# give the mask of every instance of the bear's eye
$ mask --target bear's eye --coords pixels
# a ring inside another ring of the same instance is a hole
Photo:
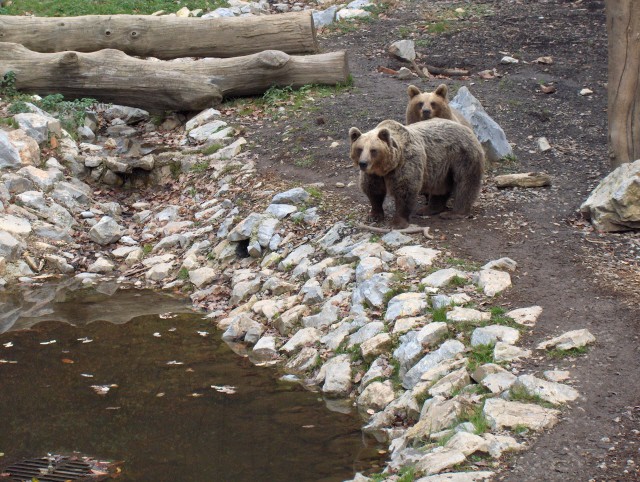
[[[355,150],[355,154],[359,157],[360,157],[363,151],[363,149],[362,148],[358,148]]]
[[[422,108],[424,104],[424,102],[420,101],[422,102],[418,102],[417,105],[419,108]]]
[[[434,101],[431,102],[431,107],[435,107],[436,106],[436,102]]]
[[[376,156],[378,152],[376,149],[371,149],[370,152],[371,156]]]

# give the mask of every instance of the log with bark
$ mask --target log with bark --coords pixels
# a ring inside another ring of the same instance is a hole
[[[312,14],[308,11],[280,15],[210,19],[161,16],[123,15],[101,15],[69,17],[0,16],[0,41],[18,43],[33,51],[46,53],[67,51],[92,52],[110,48],[122,51],[130,55],[168,59],[183,57],[218,57],[223,58],[247,55],[265,50],[279,50],[291,54],[316,53],[318,48]]]
[[[90,97],[102,101],[138,107],[153,111],[191,111],[204,109],[220,102],[223,98],[250,95],[260,95],[273,86],[291,86],[295,88],[310,84],[336,85],[347,82],[349,74],[346,52],[342,51],[306,56],[291,56],[283,52],[270,50],[251,55],[227,59],[207,59],[184,61],[156,61],[133,58],[117,50],[108,49],[91,53],[70,52],[56,53],[37,53],[15,43],[0,43],[0,78],[10,71],[15,73],[17,90],[43,95],[59,93],[69,98]]]

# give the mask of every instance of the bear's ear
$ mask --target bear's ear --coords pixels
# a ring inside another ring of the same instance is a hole
[[[445,99],[447,98],[448,93],[448,89],[446,84],[440,84],[435,91],[435,94]]]
[[[393,147],[394,143],[394,141],[389,130],[385,128],[383,128],[379,130],[378,134],[378,138],[382,141],[389,145],[391,147]]]
[[[408,94],[410,99],[416,96],[417,95],[421,94],[421,91],[416,86],[412,85],[410,85],[407,90]]]
[[[349,131],[349,136],[351,143],[355,142],[356,140],[360,138],[362,134],[360,130],[358,128],[354,127],[352,127]]]

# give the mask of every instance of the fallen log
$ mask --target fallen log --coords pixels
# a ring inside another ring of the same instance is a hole
[[[156,61],[133,58],[117,50],[108,49],[91,53],[70,52],[56,53],[43,53],[33,52],[20,45],[12,43],[0,43],[0,77],[12,70],[15,74],[15,88],[21,91],[43,95],[59,93],[68,98],[92,97],[100,101],[132,106],[154,111],[191,111],[204,109],[220,102],[223,98],[250,95],[260,95],[273,86],[291,86],[295,88],[310,84],[336,85],[347,82],[349,73],[346,52],[342,51],[306,56],[291,56],[283,52],[270,50],[251,55],[226,59],[206,59],[187,61]]]
[[[278,50],[291,54],[316,53],[318,49],[315,29],[311,12],[306,11],[279,15],[205,19],[161,16],[115,15],[102,15],[67,17],[0,16],[0,38],[3,42],[20,43],[32,51],[46,53],[67,51],[92,52],[110,48],[122,51],[130,55],[166,59],[185,57],[215,57],[224,58],[247,55],[266,50]]]
[[[494,180],[496,185],[498,188],[519,187],[528,188],[550,186],[552,182],[551,178],[547,173],[541,172],[529,172],[527,173],[518,173],[495,176]]]

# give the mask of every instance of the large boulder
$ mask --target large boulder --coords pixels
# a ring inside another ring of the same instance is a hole
[[[632,229],[640,229],[640,159],[632,163],[625,163],[617,168],[602,180],[598,186],[594,189],[589,197],[582,205],[580,209],[584,217],[590,220],[597,229],[603,231],[626,231]]]
[[[14,146],[9,137],[5,132],[0,130],[0,169],[7,168],[16,168],[21,166],[21,159],[19,150]]]
[[[456,95],[450,102],[450,106],[456,109],[470,122],[477,137],[484,149],[486,156],[488,162],[494,162],[504,157],[512,154],[512,149],[506,138],[504,131],[487,113],[481,104],[470,92],[467,87],[463,86],[458,91]]]

